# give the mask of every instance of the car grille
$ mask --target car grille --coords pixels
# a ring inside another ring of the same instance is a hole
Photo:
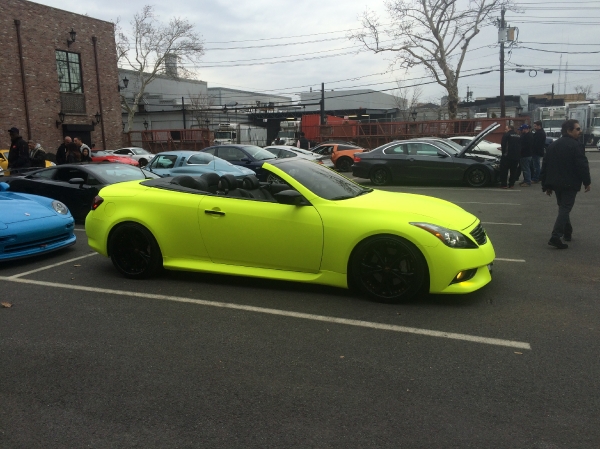
[[[37,240],[18,243],[19,244],[6,245],[4,249],[4,253],[7,253],[25,251],[31,249],[39,248],[42,246],[47,246],[62,242],[68,240],[70,237],[70,233],[65,233],[60,235],[42,239]]]
[[[470,234],[474,238],[478,245],[484,245],[487,241],[487,237],[484,229],[480,222]]]

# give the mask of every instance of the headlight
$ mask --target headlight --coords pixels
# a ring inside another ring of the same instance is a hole
[[[428,223],[413,222],[409,224],[425,230],[433,235],[443,242],[447,246],[453,248],[477,248],[477,245],[471,240],[459,231],[451,230],[443,227]]]
[[[56,201],[52,201],[52,206],[55,211],[59,214],[65,215],[69,213],[69,211],[67,207],[62,202],[58,201],[54,200]]]

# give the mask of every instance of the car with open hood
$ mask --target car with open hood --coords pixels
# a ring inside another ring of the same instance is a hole
[[[116,269],[126,277],[141,279],[153,277],[163,269],[192,271],[320,284],[344,288],[354,288],[377,301],[398,302],[423,293],[466,293],[474,291],[490,282],[494,250],[479,219],[456,205],[438,198],[366,188],[321,165],[297,157],[267,161],[261,167],[268,175],[279,179],[278,183],[262,183],[253,175],[240,181],[228,174],[215,179],[214,173],[127,182],[104,187],[95,199],[85,225],[89,246],[102,255],[110,257]]]
[[[496,182],[499,169],[499,158],[492,156],[471,153],[472,149],[487,135],[499,127],[499,123],[494,123],[487,128],[463,147],[446,139],[436,138],[420,138],[391,142],[366,153],[359,153],[354,155],[353,175],[358,178],[370,179],[374,185],[384,185],[395,182],[413,181],[424,182],[461,182],[473,187],[482,187]]]

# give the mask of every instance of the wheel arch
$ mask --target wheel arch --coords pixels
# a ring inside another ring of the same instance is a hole
[[[419,254],[426,269],[422,290],[424,292],[429,292],[430,286],[430,266],[427,255],[419,246],[406,236],[391,233],[381,232],[365,236],[354,244],[348,258],[346,265],[346,269],[347,283],[349,288],[352,289],[357,286],[353,283],[351,266],[352,260],[355,255],[358,248],[364,243],[375,238],[382,237],[391,237],[401,239],[409,245]]]
[[[137,220],[130,219],[126,219],[113,224],[108,233],[106,240],[106,252],[108,257],[111,257],[110,250],[110,246],[109,242],[110,242],[112,236],[117,229],[125,225],[132,224],[136,224],[141,226],[145,228],[153,237],[159,247],[161,254],[164,254],[163,251],[160,240],[157,237],[155,232],[145,223]]]

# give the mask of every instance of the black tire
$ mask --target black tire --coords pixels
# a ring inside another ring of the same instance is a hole
[[[336,163],[336,168],[341,172],[346,172],[350,171],[353,164],[353,160],[347,157],[343,157],[339,159],[338,159]]]
[[[472,187],[482,187],[488,184],[490,180],[490,174],[488,169],[482,166],[477,166],[469,169],[466,174],[465,177],[467,184]]]
[[[399,237],[388,235],[382,235],[367,239],[359,244],[351,256],[349,275],[349,285],[358,289],[374,301],[388,303],[397,303],[408,300],[423,292],[427,278],[427,266],[423,256],[417,248],[409,242]]]
[[[140,159],[138,162],[140,167],[145,167],[148,163],[149,162],[145,159]]]
[[[370,175],[370,179],[373,184],[379,186],[388,185],[391,181],[391,175],[388,169],[383,167],[376,167],[371,171]]]
[[[162,255],[159,247],[155,239],[150,231],[144,227],[136,223],[126,223],[120,225],[111,232],[108,244],[109,253],[112,261],[117,270],[127,277],[134,279],[145,279],[157,274],[162,267]]]

